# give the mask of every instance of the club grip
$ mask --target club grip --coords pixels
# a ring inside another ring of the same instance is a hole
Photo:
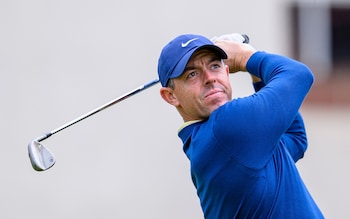
[[[249,38],[247,34],[242,34],[242,36],[244,39],[243,43],[244,43],[248,44],[249,42]]]

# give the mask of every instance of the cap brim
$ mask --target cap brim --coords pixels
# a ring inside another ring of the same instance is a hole
[[[208,49],[213,51],[217,53],[221,59],[227,59],[227,55],[224,50],[223,50],[219,47],[215,45],[204,45],[190,51],[183,56],[177,64],[173,71],[171,77],[170,75],[169,79],[174,78],[180,77],[183,73],[187,64],[191,58],[194,53],[202,49]]]

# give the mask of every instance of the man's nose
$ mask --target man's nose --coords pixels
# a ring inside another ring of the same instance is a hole
[[[215,74],[208,69],[204,69],[203,72],[203,74],[205,78],[205,84],[210,84],[214,82],[216,82],[217,79]]]

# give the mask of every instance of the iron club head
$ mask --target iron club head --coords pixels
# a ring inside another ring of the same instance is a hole
[[[48,169],[52,167],[55,163],[56,162],[55,157],[51,151],[50,151],[45,147],[36,139],[36,140],[31,141],[28,145],[28,151],[30,160],[33,168],[37,171],[43,171]]]

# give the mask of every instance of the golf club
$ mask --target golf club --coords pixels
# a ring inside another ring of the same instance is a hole
[[[61,131],[89,117],[103,110],[136,94],[158,83],[160,79],[156,79],[139,87],[107,103],[79,117],[74,120],[55,129],[50,132],[44,134],[31,141],[28,145],[28,151],[30,160],[33,168],[37,171],[44,171],[50,168],[54,165],[56,161],[55,157],[52,152],[43,145],[40,142]]]

